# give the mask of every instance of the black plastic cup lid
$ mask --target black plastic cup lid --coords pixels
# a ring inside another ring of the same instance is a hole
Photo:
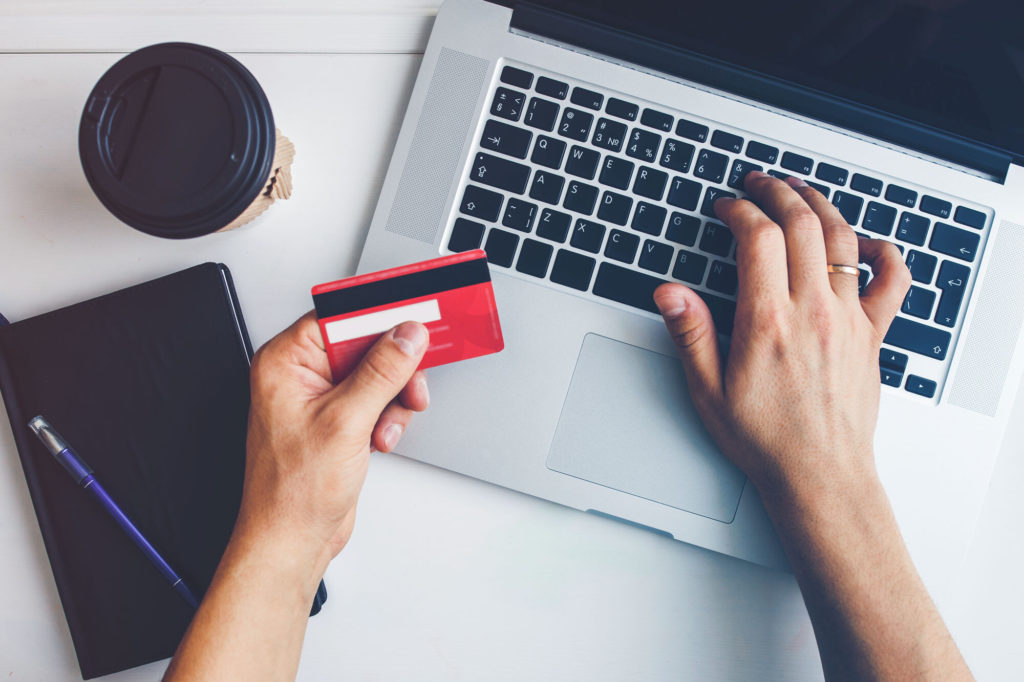
[[[219,230],[240,215],[259,195],[270,176],[276,141],[274,121],[268,99],[254,77],[240,62],[219,50],[188,43],[169,43],[150,46],[131,53],[112,66],[96,84],[85,105],[79,131],[80,157],[87,180],[103,204],[117,217],[138,230],[161,237],[190,238]]]

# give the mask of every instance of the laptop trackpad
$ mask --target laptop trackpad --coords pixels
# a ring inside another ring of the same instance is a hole
[[[689,398],[680,360],[590,333],[585,337],[547,460],[549,469],[726,523],[733,521],[746,477],[720,454],[703,426]]]

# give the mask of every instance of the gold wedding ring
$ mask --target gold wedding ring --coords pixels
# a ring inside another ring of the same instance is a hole
[[[827,270],[829,274],[837,273],[848,274],[859,277],[859,269],[855,266],[840,264],[827,264]]]

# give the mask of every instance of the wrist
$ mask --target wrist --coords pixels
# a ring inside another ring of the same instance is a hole
[[[322,541],[318,541],[301,531],[282,523],[269,523],[257,522],[248,515],[240,514],[225,553],[225,559],[252,567],[274,577],[281,586],[294,588],[301,599],[310,603],[330,560],[325,554]]]

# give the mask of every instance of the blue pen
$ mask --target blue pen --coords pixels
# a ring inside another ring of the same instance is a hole
[[[127,534],[134,544],[140,548],[145,555],[177,592],[194,608],[199,607],[196,598],[183,581],[106,492],[95,478],[91,470],[42,416],[38,416],[29,421],[29,426],[56,459],[78,484],[93,496]]]

